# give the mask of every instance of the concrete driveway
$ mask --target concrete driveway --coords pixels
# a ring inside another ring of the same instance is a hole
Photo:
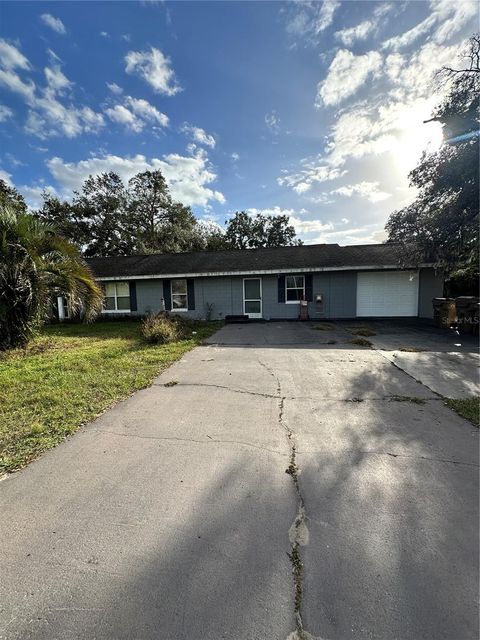
[[[459,354],[471,384],[476,383],[472,342],[457,348],[449,335],[444,349],[403,353],[401,344],[412,341],[417,330],[385,324],[376,326],[375,350],[352,346],[346,324],[327,332],[294,323],[229,325],[160,376],[152,387],[136,393],[32,465],[0,482],[0,639],[220,640],[377,639],[477,640],[478,579],[478,430],[443,405],[426,353]],[[406,371],[398,353],[426,359],[416,372]],[[445,339],[425,331],[423,345]],[[428,385],[417,382],[429,372]]]

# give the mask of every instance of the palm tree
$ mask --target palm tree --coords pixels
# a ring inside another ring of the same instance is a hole
[[[0,349],[6,349],[25,345],[46,319],[51,303],[55,296],[64,295],[73,313],[82,312],[83,317],[88,321],[94,318],[101,308],[103,300],[103,292],[77,250],[71,243],[56,234],[53,228],[8,203],[0,203]]]

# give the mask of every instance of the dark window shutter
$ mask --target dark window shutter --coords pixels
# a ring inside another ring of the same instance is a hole
[[[311,273],[309,274],[305,274],[304,279],[305,277],[305,300],[309,302],[313,302],[313,277]]]
[[[278,302],[281,303],[285,303],[285,277],[284,275],[280,275],[279,277],[278,275]]]
[[[133,311],[137,311],[137,299],[136,286],[136,282],[134,281],[129,281],[130,297],[130,310]]]
[[[194,279],[187,279],[187,292],[188,306],[188,310],[195,310],[195,294]]]
[[[164,279],[163,282],[163,295],[165,307],[166,312],[171,310],[171,281],[168,279]]]

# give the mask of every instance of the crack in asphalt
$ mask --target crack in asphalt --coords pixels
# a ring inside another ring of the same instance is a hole
[[[297,449],[295,434],[284,419],[284,409],[286,397],[282,395],[282,390],[280,380],[274,370],[259,359],[259,364],[272,376],[276,383],[277,389],[277,398],[279,403],[278,422],[285,432],[290,450],[290,463],[285,471],[292,479],[298,501],[298,507],[297,514],[293,523],[289,530],[290,551],[288,555],[292,568],[294,587],[294,609],[295,631],[290,634],[288,640],[308,640],[313,637],[304,630],[302,615],[302,598],[304,566],[301,554],[300,547],[308,544],[309,536],[305,503],[298,478],[300,471],[296,461]]]

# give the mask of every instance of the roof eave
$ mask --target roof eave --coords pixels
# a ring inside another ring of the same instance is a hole
[[[423,263],[416,265],[405,265],[399,266],[398,264],[376,265],[361,265],[326,267],[297,267],[285,269],[264,269],[233,271],[193,272],[177,272],[160,274],[132,275],[106,276],[96,276],[97,280],[102,281],[111,281],[132,280],[155,279],[188,278],[230,276],[271,275],[298,273],[316,273],[325,272],[348,271],[387,270],[406,270],[433,267],[434,263]]]

